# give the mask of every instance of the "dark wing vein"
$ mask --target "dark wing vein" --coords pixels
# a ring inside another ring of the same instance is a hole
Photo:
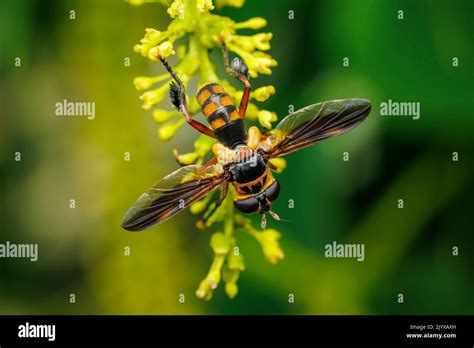
[[[214,190],[224,183],[227,179],[223,172],[217,172],[209,177],[197,175],[200,166],[194,166],[198,169],[189,170],[184,167],[164,179],[151,188],[149,191],[141,195],[137,201],[126,213],[122,223],[122,228],[132,231],[140,231],[165,221],[187,207],[191,204]],[[194,176],[191,181],[187,181],[183,183],[178,182],[191,174]],[[172,183],[176,183],[171,187],[167,187]]]
[[[311,145],[323,140],[350,130],[362,122],[369,114],[371,105],[369,101],[360,99],[351,99],[347,100],[338,100],[315,104],[298,111],[285,117],[275,129],[274,139],[272,148],[266,152],[269,159],[282,156]]]

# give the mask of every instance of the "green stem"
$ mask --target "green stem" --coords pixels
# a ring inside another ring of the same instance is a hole
[[[216,74],[213,66],[209,58],[207,49],[204,47],[200,47],[199,50],[200,73],[200,79],[201,83],[208,82],[217,82],[218,78]],[[195,36],[193,34],[193,36],[191,38]]]
[[[232,237],[234,234],[234,208],[233,203],[232,205],[230,201],[231,199],[231,195],[230,194],[226,201],[227,206],[226,207],[227,211],[226,215],[226,219],[224,222],[224,234]]]

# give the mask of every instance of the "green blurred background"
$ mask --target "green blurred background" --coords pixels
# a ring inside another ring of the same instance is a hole
[[[266,29],[274,34],[271,53],[279,62],[272,75],[259,78],[254,86],[273,84],[278,92],[264,107],[285,116],[291,103],[296,109],[318,101],[360,97],[373,101],[372,115],[359,127],[349,133],[288,157],[288,168],[279,177],[283,189],[274,210],[290,222],[268,222],[283,233],[281,243],[287,257],[275,267],[264,260],[257,243],[248,235],[237,236],[247,266],[239,281],[239,295],[231,301],[220,286],[210,303],[196,298],[194,293],[213,259],[208,243],[212,231],[198,231],[194,226],[196,218],[187,211],[163,225],[140,234],[122,231],[119,220],[136,197],[161,177],[177,167],[170,150],[189,151],[197,134],[189,127],[183,127],[169,143],[159,142],[150,112],[143,111],[132,81],[135,76],[161,73],[161,67],[131,51],[147,27],[164,28],[170,20],[163,5],[153,4],[135,7],[121,1],[59,1],[9,0],[0,2],[0,130],[1,212],[0,243],[39,243],[39,261],[0,259],[0,314],[399,314],[474,314],[473,158],[474,34],[470,21],[474,8],[472,1],[404,1],[350,0],[248,1],[242,9],[225,8],[220,12],[238,21],[262,15],[269,21]],[[96,119],[55,117],[55,103],[63,100],[96,102]],[[365,244],[365,261],[324,258],[324,245],[333,241]],[[380,103],[388,100],[421,102],[421,119],[380,116]],[[178,303],[178,293],[185,293],[186,304]],[[22,162],[13,161],[16,151],[22,152]],[[342,57],[350,57],[350,67],[342,66]],[[22,58],[22,67],[14,67],[15,56]],[[404,199],[405,209],[397,209],[397,199]],[[397,10],[403,9],[405,20],[397,20]],[[403,304],[396,303],[399,292],[406,296]],[[344,151],[350,152],[350,162],[341,160]],[[69,209],[70,198],[76,199],[77,209]],[[76,304],[69,304],[69,293],[76,294]],[[288,293],[295,294],[295,304],[288,304]],[[131,152],[131,162],[123,161],[125,151]],[[69,20],[69,10],[76,10],[76,20]],[[295,20],[288,20],[288,10],[295,10]],[[124,57],[131,57],[131,67],[124,67]],[[452,67],[452,57],[459,57],[459,67]],[[459,162],[452,162],[452,152],[459,152]],[[131,256],[124,256],[124,246],[131,246]],[[452,256],[452,246],[459,246],[459,256]],[[295,200],[295,209],[288,209],[288,199]]]

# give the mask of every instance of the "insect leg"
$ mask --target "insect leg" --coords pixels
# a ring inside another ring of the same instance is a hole
[[[239,57],[235,57],[229,64],[229,56],[227,47],[223,41],[223,54],[225,67],[227,72],[232,76],[238,79],[244,83],[245,87],[239,108],[239,114],[241,118],[244,118],[247,107],[249,100],[250,95],[251,87],[249,80],[248,68],[244,61]]]
[[[182,82],[172,69],[166,60],[163,57],[159,56],[157,58],[161,61],[170,74],[175,81],[171,81],[169,93],[171,101],[178,111],[184,115],[186,119],[187,123],[200,132],[211,137],[216,138],[216,136],[213,131],[203,124],[197,121],[192,119],[189,113],[186,100],[185,88]]]
[[[269,161],[268,160],[267,164],[269,168],[275,171],[278,169],[278,168]]]
[[[213,158],[209,160],[209,161],[204,164],[204,168],[207,168],[218,163],[218,159],[217,157],[213,157]]]
[[[203,217],[199,220],[197,222],[197,226],[202,229],[206,227],[206,224],[208,220],[217,210],[221,204],[222,204],[226,197],[228,192],[228,183],[226,182],[223,186],[223,188],[221,192],[221,194],[218,200],[210,211],[205,213]]]

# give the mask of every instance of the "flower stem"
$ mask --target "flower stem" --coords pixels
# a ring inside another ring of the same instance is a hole
[[[232,196],[230,195],[229,195],[225,203],[227,204],[226,208],[227,210],[226,216],[226,220],[224,222],[224,234],[230,237],[234,237],[234,207],[231,201]]]

